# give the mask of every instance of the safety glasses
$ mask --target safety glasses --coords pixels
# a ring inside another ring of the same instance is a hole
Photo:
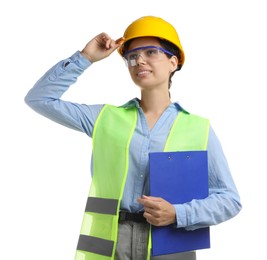
[[[136,48],[127,52],[125,52],[123,56],[126,62],[126,64],[128,67],[132,67],[137,65],[137,60],[138,60],[140,56],[144,61],[149,62],[156,62],[161,60],[162,58],[162,54],[167,54],[171,56],[174,56],[174,54],[158,46],[144,46],[142,47]]]

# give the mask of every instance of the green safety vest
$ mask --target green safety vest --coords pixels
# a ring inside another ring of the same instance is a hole
[[[129,108],[117,107],[109,105],[105,105],[99,115],[94,127],[92,148],[93,147],[93,160],[94,171],[79,238],[76,253],[75,260],[110,260],[114,259],[116,247],[118,230],[118,219],[121,201],[123,194],[128,171],[129,153],[129,146],[136,126],[138,113],[136,107]],[[208,138],[209,126],[209,120],[181,111],[175,120],[168,137],[165,146],[164,151],[181,151],[206,150]],[[151,239],[150,237],[148,248],[148,255],[147,259],[150,259]]]

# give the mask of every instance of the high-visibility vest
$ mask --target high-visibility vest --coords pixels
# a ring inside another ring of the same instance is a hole
[[[93,163],[94,171],[81,229],[75,257],[75,260],[110,260],[114,259],[117,241],[118,229],[118,218],[120,206],[128,171],[129,155],[129,147],[137,122],[138,111],[136,107],[129,108],[117,107],[109,105],[105,105],[101,111],[95,124],[93,134]],[[208,120],[195,115],[180,111],[172,126],[165,145],[164,151],[181,151],[206,150],[208,138],[209,124]],[[150,259],[151,238],[149,239],[147,259]]]

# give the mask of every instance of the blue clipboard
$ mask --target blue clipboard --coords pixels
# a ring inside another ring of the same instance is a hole
[[[169,202],[173,204],[180,204],[188,202],[194,199],[202,199],[208,197],[208,174],[207,151],[188,151],[184,152],[158,152],[149,154],[150,188],[150,196],[161,197]],[[193,231],[188,231],[183,228],[177,228],[172,225],[161,227],[152,226],[152,256],[177,253],[182,252],[207,248],[210,248],[210,232],[209,227],[197,229]]]

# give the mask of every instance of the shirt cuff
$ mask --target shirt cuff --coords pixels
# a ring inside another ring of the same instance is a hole
[[[178,228],[186,227],[187,225],[186,211],[185,206],[184,206],[181,204],[178,204],[174,205],[176,211],[176,215],[177,227]]]
[[[92,63],[81,54],[80,51],[76,51],[70,58],[70,60],[83,70],[87,69]]]

